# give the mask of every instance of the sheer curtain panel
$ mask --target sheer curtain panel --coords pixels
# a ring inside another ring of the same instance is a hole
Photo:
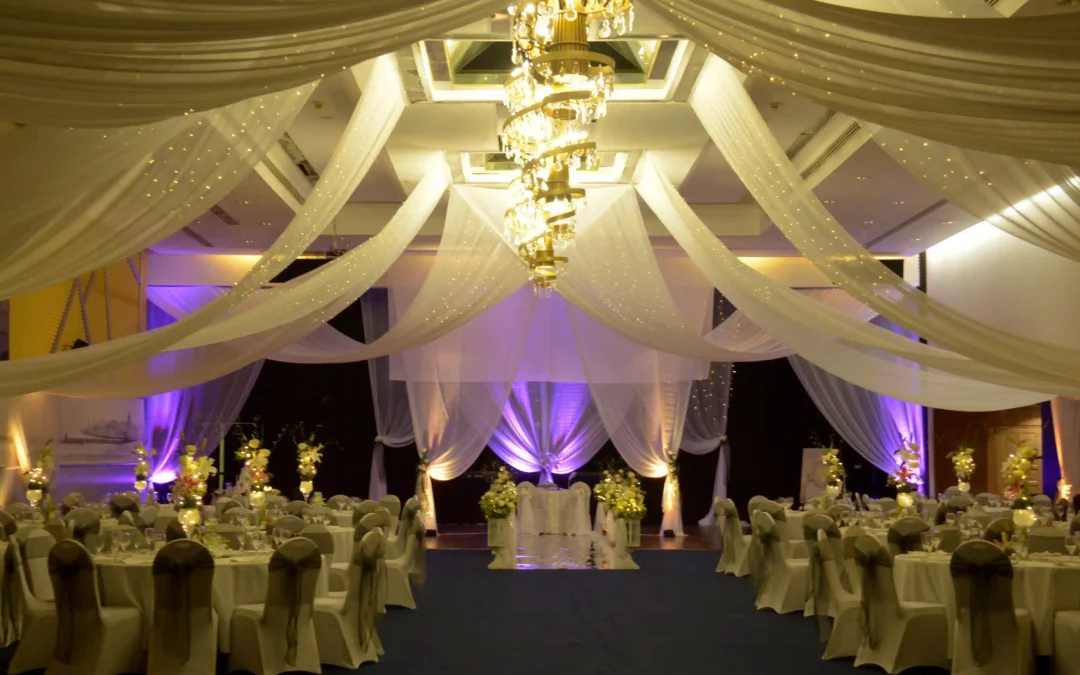
[[[715,519],[714,510],[715,500],[727,497],[726,489],[730,459],[726,433],[731,382],[733,371],[731,364],[713,363],[708,378],[691,382],[688,406],[680,448],[684,452],[699,455],[718,451],[712,498],[708,513],[697,522],[703,527],[712,525]]]
[[[1080,488],[1080,400],[1076,399],[1056,398],[1051,401],[1051,407],[1054,425],[1054,430],[1061,472],[1065,483],[1071,486],[1071,494],[1077,494],[1076,490]]]
[[[383,356],[367,360],[373,401],[377,436],[374,442],[368,495],[368,499],[379,501],[387,495],[387,482],[384,457],[385,447],[397,448],[409,445],[415,441],[409,407],[408,392],[404,382],[391,379],[389,357]],[[374,342],[388,331],[390,322],[388,295],[382,290],[371,290],[360,299],[365,338],[368,343]]]

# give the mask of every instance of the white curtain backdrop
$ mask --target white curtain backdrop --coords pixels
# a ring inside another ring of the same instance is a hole
[[[355,112],[324,173],[289,226],[230,292],[198,312],[170,326],[76,350],[0,363],[0,397],[42,390],[72,396],[123,397],[141,396],[191,385],[221,375],[216,373],[210,376],[165,386],[154,382],[155,370],[146,360],[212,323],[283,270],[326,229],[374,161],[406,103],[396,64],[390,56],[378,59],[366,94]],[[263,356],[258,355],[223,371],[230,372]]]
[[[906,440],[918,443],[925,455],[922,407],[870,392],[830,374],[797,356],[788,358],[799,379],[815,404],[843,440],[874,466],[887,473],[891,473],[897,465],[896,452]]]
[[[113,0],[109,2],[10,0],[0,6],[0,119],[61,127],[111,127],[169,118],[232,103],[240,99],[284,89],[322,78],[358,63],[447,32],[506,9],[504,0],[345,0],[239,0],[193,3],[182,0]]]
[[[929,297],[886,268],[840,226],[798,174],[755,107],[735,70],[715,58],[708,61],[690,102],[714,142],[769,217],[802,254],[848,294],[898,324],[933,343],[970,359],[971,363],[945,358],[929,364],[924,356],[917,359],[930,365],[1010,387],[1075,395],[1080,377],[1080,350],[1032,340],[1016,334],[993,329]],[[861,323],[850,327],[868,339],[875,334],[873,327]],[[900,339],[906,346],[914,341]]]
[[[506,407],[489,443],[492,450],[513,468],[525,472],[541,472],[540,483],[552,483],[554,473],[568,474],[584,466],[609,439],[591,398],[588,384],[546,382],[517,382],[513,384]]]
[[[703,527],[712,525],[715,521],[714,508],[716,498],[727,498],[727,482],[730,459],[726,436],[730,390],[733,371],[731,364],[713,363],[708,378],[691,382],[688,408],[680,448],[684,452],[699,455],[717,451],[718,455],[712,495],[708,512],[697,523]]]
[[[368,499],[380,500],[387,495],[387,482],[384,458],[385,447],[397,448],[409,445],[415,441],[409,409],[408,392],[404,382],[391,379],[389,357],[385,356],[367,360],[370,378],[377,434],[373,447]],[[386,333],[390,324],[390,313],[387,295],[383,292],[371,291],[361,297],[361,308],[366,342],[372,343]]]
[[[1061,473],[1065,483],[1072,486],[1072,494],[1075,495],[1080,487],[1080,400],[1074,399],[1056,398],[1051,401],[1051,407],[1054,424],[1054,430]]]
[[[144,127],[106,131],[23,127],[0,137],[0,180],[15,198],[0,200],[0,297],[12,297],[70,279],[143,250],[178,231],[233,191],[279,139],[314,90],[314,84],[289,91],[259,96],[220,109]]]
[[[641,0],[673,23],[677,31],[752,74],[763,74],[778,84],[857,118],[964,147],[1074,166],[1080,162],[1080,55],[1075,48],[1075,37],[1080,28],[1080,13],[1015,19],[967,20],[887,14],[802,0]]]

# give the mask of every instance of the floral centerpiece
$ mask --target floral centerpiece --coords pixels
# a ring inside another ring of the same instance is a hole
[[[1005,496],[1012,501],[1012,506],[1015,524],[1022,527],[1029,527],[1035,524],[1035,516],[1027,482],[1034,467],[1034,461],[1040,457],[1039,451],[1035,448],[1015,439],[1009,438],[1009,441],[1015,448],[1003,462],[1001,468],[1003,480],[1005,484]]]
[[[154,456],[157,452],[152,449],[148,450],[140,441],[136,446],[133,451],[136,456],[136,462],[134,470],[135,476],[134,487],[136,491],[141,493],[147,488],[150,472],[149,457]]]
[[[617,474],[613,486],[606,496],[606,503],[616,522],[616,537],[621,536],[621,532],[625,529],[626,545],[632,547],[640,545],[640,524],[646,513],[645,496],[638,475],[630,470],[620,470]]]
[[[256,507],[261,507],[270,488],[269,481],[271,477],[267,470],[270,453],[269,449],[262,446],[262,442],[258,437],[242,435],[243,446],[236,452],[236,459],[244,462],[237,484],[237,493],[242,494],[247,494],[252,505]]]
[[[911,507],[914,502],[912,494],[917,491],[917,484],[919,473],[920,457],[920,446],[915,442],[904,440],[900,448],[894,451],[900,462],[887,479],[888,484],[895,486],[898,494],[897,503],[904,508]]]
[[[959,447],[948,455],[953,464],[955,474],[958,482],[957,487],[964,492],[971,492],[970,480],[976,468],[976,464],[973,456],[974,449],[962,443]]]
[[[840,459],[840,450],[836,447],[831,445],[823,449],[823,453],[821,461],[825,468],[825,473],[826,495],[831,498],[837,498],[843,491],[843,482],[846,476],[846,473]]]
[[[26,493],[27,499],[31,506],[37,508],[45,498],[48,492],[50,482],[55,466],[52,456],[53,452],[50,440],[45,445],[34,467],[25,472],[26,482]]]
[[[509,517],[516,511],[518,500],[517,488],[509,471],[505,466],[501,466],[498,470],[494,479],[487,490],[481,498],[479,503],[488,524],[488,534],[489,546],[498,547],[507,546],[510,533]]]
[[[301,478],[300,490],[306,500],[313,490],[313,481],[317,473],[317,466],[321,461],[321,454],[324,445],[315,443],[315,434],[311,434],[308,439],[297,444],[298,456],[298,472]]]
[[[172,497],[178,508],[178,519],[188,535],[200,521],[199,507],[207,490],[207,483],[211,475],[218,473],[212,458],[207,456],[195,457],[198,452],[205,451],[206,441],[203,441],[201,448],[190,444],[182,436],[182,441],[185,445],[184,453],[180,457],[180,474],[171,486]]]

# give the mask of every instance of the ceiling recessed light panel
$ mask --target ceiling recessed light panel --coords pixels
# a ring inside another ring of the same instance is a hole
[[[432,101],[441,102],[464,101],[503,102],[504,84],[514,66],[511,60],[511,42],[507,39],[448,39],[423,41],[415,47],[419,72],[425,88]],[[690,46],[686,40],[656,37],[590,42],[589,50],[609,56],[615,61],[616,85],[612,101],[660,101],[669,99],[684,70]]]

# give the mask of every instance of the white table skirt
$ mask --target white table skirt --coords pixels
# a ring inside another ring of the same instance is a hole
[[[337,527],[344,527],[352,530],[353,526],[353,514],[352,510],[344,512],[333,512],[332,517],[334,522]]]
[[[1049,656],[1053,651],[1053,621],[1055,612],[1063,610],[1080,610],[1080,560],[1057,556],[1047,556],[1036,554],[1032,559],[1014,564],[1013,595],[1015,607],[1031,612],[1034,627],[1036,654]],[[899,600],[931,602],[946,605],[949,617],[950,649],[955,619],[955,596],[949,566],[951,555],[940,553],[930,554],[912,554],[897,556],[894,562],[894,574]]]
[[[231,618],[236,606],[264,602],[267,589],[270,552],[245,554],[234,557],[215,558],[213,587],[213,607],[219,618],[219,651],[228,652]],[[94,561],[98,571],[101,601],[104,606],[119,606],[136,607],[142,610],[146,628],[144,635],[149,636],[149,628],[153,620],[154,586],[152,570],[152,554],[143,554],[119,556],[97,556]]]
[[[527,531],[530,519],[518,517],[518,522],[522,529],[520,534],[549,534],[586,535],[591,533],[591,527],[586,515],[581,523],[575,515],[575,509],[579,508],[577,496],[569,490],[536,490],[530,499],[532,514],[532,528],[536,531]],[[588,507],[586,503],[584,513],[587,514]],[[519,502],[519,509],[525,506]]]

